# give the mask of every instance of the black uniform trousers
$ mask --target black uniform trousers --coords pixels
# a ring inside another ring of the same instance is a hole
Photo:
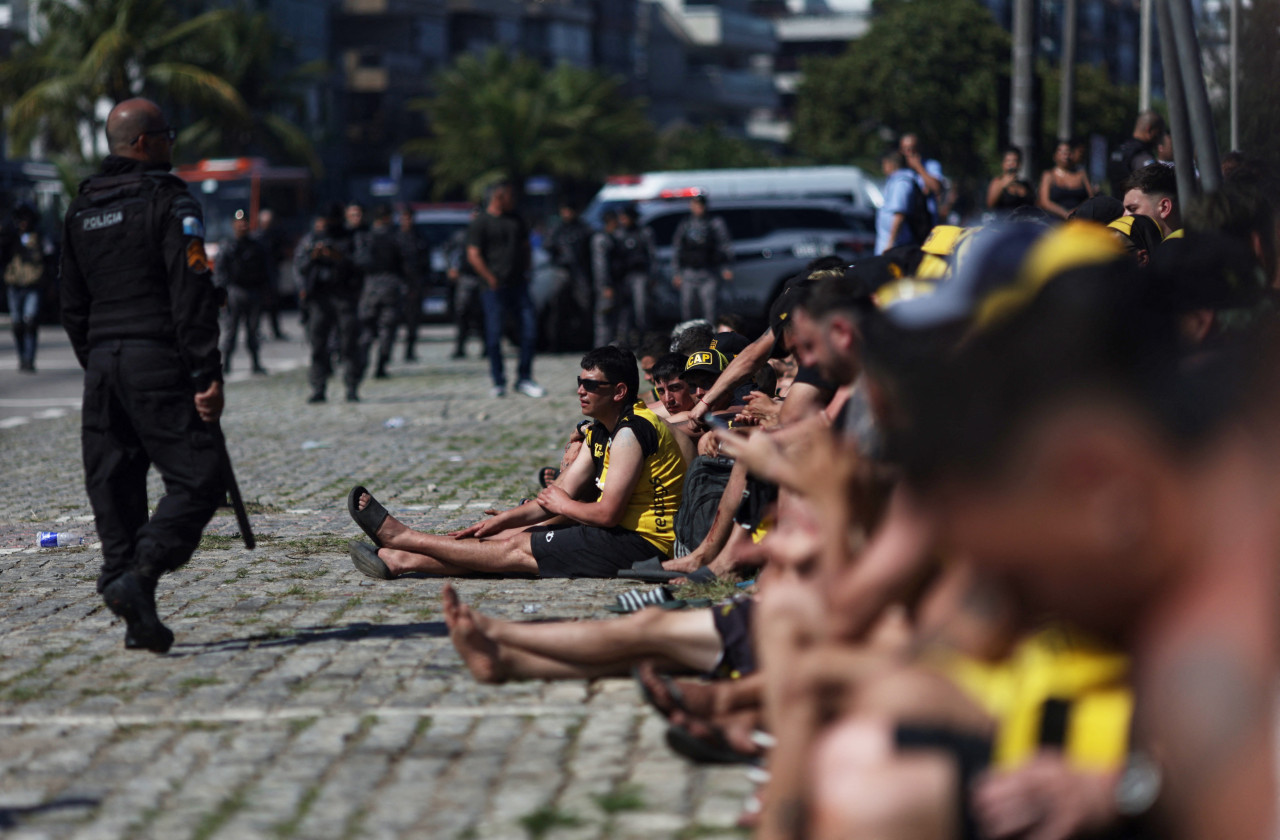
[[[82,416],[82,444],[86,485],[105,559],[98,583],[99,592],[127,570],[152,578],[185,565],[197,546],[203,529],[225,498],[218,447],[208,425],[196,413],[190,379],[175,347],[158,341],[124,339],[104,342],[90,349],[86,371]],[[148,519],[147,474],[153,464],[163,480],[165,493]]]
[[[336,336],[337,344],[343,368],[343,380],[348,392],[355,392],[365,372],[360,350],[360,329],[358,315],[358,297],[315,292],[308,296],[306,303],[308,315],[307,331],[311,349],[310,366],[308,376],[312,395],[324,395],[327,382],[333,371],[331,340]]]

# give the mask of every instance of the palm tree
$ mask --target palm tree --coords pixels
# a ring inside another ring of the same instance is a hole
[[[229,19],[219,33],[222,59],[216,67],[220,75],[238,91],[246,106],[243,112],[218,112],[197,118],[180,132],[178,146],[181,157],[190,160],[218,156],[239,156],[266,151],[273,160],[305,164],[318,176],[323,166],[308,135],[287,117],[302,113],[301,88],[317,81],[329,70],[322,60],[296,66],[289,58],[290,50],[263,12],[251,13],[242,9]],[[280,73],[282,65],[289,68]]]
[[[142,94],[171,103],[247,118],[243,98],[227,80],[210,69],[228,43],[222,35],[237,12],[224,8],[185,18],[172,0],[41,0],[36,7],[42,23],[41,37],[35,44],[17,49],[12,59],[0,65],[0,91],[12,92],[8,122],[12,140],[18,148],[26,148],[37,138],[42,138],[50,150],[83,162],[95,156],[101,133],[101,103],[111,103]],[[85,154],[85,129],[93,144],[94,153]]]
[[[548,73],[535,61],[494,48],[481,57],[465,54],[452,68],[435,77],[435,96],[410,103],[428,114],[432,135],[405,144],[406,154],[430,158],[437,196],[457,187],[473,193],[498,176],[510,177],[518,186],[530,175],[545,174],[576,180],[599,179],[610,172],[647,159],[653,131],[643,113],[643,102],[622,97],[617,82],[598,73],[562,64]]]

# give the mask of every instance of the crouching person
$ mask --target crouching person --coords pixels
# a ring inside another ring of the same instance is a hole
[[[639,374],[633,353],[608,345],[591,351],[583,357],[577,392],[583,415],[593,420],[580,451],[557,484],[545,488],[536,499],[496,515],[453,535],[432,535],[413,530],[391,516],[363,487],[353,488],[347,501],[352,516],[376,545],[352,542],[351,553],[356,568],[373,578],[390,579],[410,571],[457,577],[477,573],[521,574],[548,577],[614,577],[617,571],[654,557],[670,558],[674,542],[673,521],[682,496],[685,468],[678,445],[666,424],[637,401]],[[580,501],[589,497],[592,483],[600,492],[594,501]]]

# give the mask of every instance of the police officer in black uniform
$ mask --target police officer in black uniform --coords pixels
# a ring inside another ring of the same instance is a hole
[[[404,241],[392,224],[392,211],[388,205],[382,204],[375,208],[373,226],[354,235],[354,263],[365,277],[358,307],[358,315],[361,329],[360,344],[362,370],[368,362],[370,352],[376,347],[374,379],[382,379],[388,376],[386,367],[390,360],[397,330],[402,319],[407,276],[413,257],[406,250]]]
[[[182,180],[168,173],[174,135],[158,105],[142,98],[119,103],[108,115],[106,131],[110,152],[100,173],[83,182],[65,217],[61,277],[62,320],[78,360],[86,371],[82,417],[82,444],[88,494],[105,556],[97,587],[111,611],[126,620],[126,647],[167,652],[174,637],[156,613],[155,590],[159,576],[188,562],[206,525],[225,496],[215,424],[223,408],[217,298],[204,248],[202,210]],[[160,472],[166,491],[148,519],[147,474],[151,464]]]
[[[300,293],[304,302],[311,359],[308,376],[311,392],[308,403],[325,403],[327,381],[332,373],[332,354],[331,342],[336,334],[348,402],[359,402],[358,387],[363,374],[363,365],[360,357],[358,307],[362,286],[362,277],[353,260],[354,252],[353,233],[344,224],[342,205],[334,204],[329,207],[322,228],[308,233],[300,241],[295,252],[294,267],[301,286]]]
[[[272,274],[270,254],[265,244],[259,239],[250,235],[249,215],[242,209],[235,212],[233,220],[233,236],[220,243],[214,275],[214,284],[226,294],[226,307],[222,317],[222,341],[223,373],[231,372],[231,357],[236,348],[239,329],[243,324],[246,344],[251,359],[252,373],[260,375],[268,373],[261,364],[259,328],[263,311],[269,301]]]

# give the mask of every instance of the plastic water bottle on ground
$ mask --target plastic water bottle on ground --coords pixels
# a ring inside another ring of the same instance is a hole
[[[66,532],[41,531],[37,532],[37,543],[40,548],[75,546],[84,544],[84,537],[76,533]]]

